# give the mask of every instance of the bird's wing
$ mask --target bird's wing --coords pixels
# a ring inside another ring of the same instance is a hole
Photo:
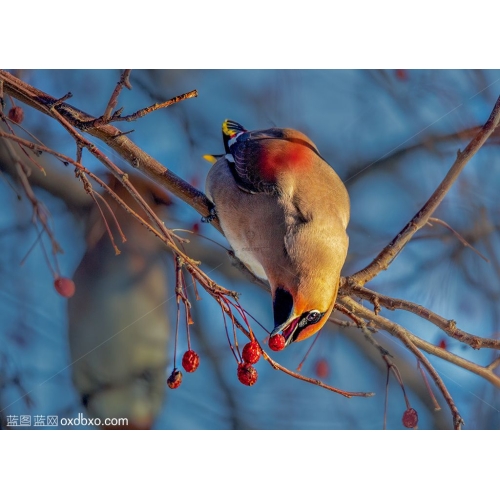
[[[264,143],[248,140],[246,141],[236,142],[230,149],[231,153],[227,157],[231,171],[239,188],[244,191],[253,194],[261,193],[272,194],[276,191],[277,182],[275,176],[267,174],[265,167],[262,160],[265,156]]]
[[[261,193],[274,194],[278,191],[278,186],[282,187],[282,175],[288,173],[295,173],[299,175],[302,168],[311,163],[311,158],[319,156],[316,149],[308,143],[299,138],[295,138],[286,136],[283,129],[269,129],[267,130],[241,133],[229,143],[229,152],[226,156],[237,184],[240,189],[253,194]]]

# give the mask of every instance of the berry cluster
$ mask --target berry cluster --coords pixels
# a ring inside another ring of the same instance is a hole
[[[256,383],[258,376],[258,371],[252,366],[259,361],[261,354],[261,350],[259,344],[254,340],[245,345],[242,352],[242,362],[238,363],[237,373],[238,379],[243,385],[251,386]]]
[[[200,361],[199,355],[193,350],[189,349],[184,354],[182,360],[182,365],[184,369],[187,373],[192,373],[196,371],[199,365]],[[174,389],[178,388],[181,384],[182,380],[182,372],[175,367],[171,374],[167,380],[167,384],[170,389]]]

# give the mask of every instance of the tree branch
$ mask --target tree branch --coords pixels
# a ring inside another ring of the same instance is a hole
[[[433,379],[447,403],[451,411],[455,429],[459,430],[464,423],[452,398],[440,376],[429,361],[416,346],[413,339],[418,337],[413,336],[409,331],[399,325],[384,318],[382,318],[383,327],[382,328],[392,335],[398,338],[415,356],[426,369]],[[344,297],[348,303],[352,303],[356,304],[356,302],[350,298]],[[358,310],[356,313],[362,315]],[[374,313],[370,313],[377,317]],[[375,324],[377,322],[372,319]]]
[[[474,349],[488,348],[495,349],[500,349],[500,340],[489,338],[485,338],[467,333],[457,328],[455,320],[447,320],[439,315],[420,305],[409,301],[389,297],[357,285],[352,285],[348,288],[358,297],[383,306],[390,310],[394,310],[399,309],[411,312],[431,322],[451,337],[470,346]]]
[[[124,86],[131,91],[132,88],[129,79],[130,74],[132,70],[126,69],[128,70],[124,70],[111,96],[102,118],[103,122],[106,123],[110,121],[112,111],[116,107],[118,99],[119,94]]]
[[[414,344],[417,347],[428,353],[436,356],[482,377],[496,387],[500,388],[500,376],[496,375],[491,367],[483,367],[456,355],[446,350],[436,346],[420,338],[403,328],[406,335]],[[379,328],[397,337],[399,336],[393,333],[393,329],[396,327],[402,328],[393,322],[383,317],[376,314],[349,297],[344,296],[339,298],[339,302],[354,313],[371,322]]]
[[[351,278],[357,284],[362,285],[371,280],[383,270],[386,270],[390,264],[418,230],[426,224],[431,216],[453,184],[467,163],[482,146],[490,136],[498,125],[500,120],[500,97],[499,97],[487,121],[478,134],[472,139],[463,152],[458,151],[456,160],[443,180],[422,208],[412,219],[384,249],[379,254],[368,266],[352,275]]]
[[[52,107],[58,111],[72,126],[93,136],[103,141],[129,163],[133,167],[141,171],[155,182],[163,186],[176,196],[188,204],[204,217],[209,217],[213,205],[203,193],[166,168],[159,162],[143,151],[117,128],[109,124],[95,125],[97,118],[84,112],[41,91],[20,80],[4,70],[0,70],[0,84],[3,84],[4,91],[17,99],[50,116]],[[210,221],[215,228],[222,232],[218,219],[216,218]]]

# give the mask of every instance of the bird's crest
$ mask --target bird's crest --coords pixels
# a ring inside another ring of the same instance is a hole
[[[228,119],[227,119],[223,122],[222,127],[222,131],[224,136],[229,136],[227,137],[232,138],[236,135],[242,132],[246,132],[247,130],[242,126],[238,123]]]
[[[222,132],[224,145],[226,153],[230,153],[230,147],[239,135],[248,131],[238,123],[231,120],[226,119],[222,125]]]

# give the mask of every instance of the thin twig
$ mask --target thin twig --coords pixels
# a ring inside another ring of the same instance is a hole
[[[97,183],[125,210],[156,236],[163,240],[163,236],[154,228],[149,224],[133,210],[103,181],[81,164],[75,161],[71,158],[65,155],[51,149],[45,146],[35,144],[19,137],[4,132],[0,129],[0,137],[8,139],[23,145],[34,151],[42,151],[51,154],[62,161],[73,165],[80,171],[88,176]]]
[[[132,70],[126,68],[121,75],[120,79],[115,88],[111,96],[105,111],[102,117],[102,121],[107,124],[110,120],[112,111],[116,107],[119,94],[124,86],[131,91],[132,88],[129,79],[130,74]]]
[[[435,411],[439,411],[442,409],[441,408],[431,388],[426,374],[421,365],[419,360],[417,360],[417,367],[421,374],[429,394],[430,395],[433,402]]]
[[[263,349],[262,351],[262,355],[270,364],[275,370],[281,371],[293,377],[321,387],[341,395],[347,398],[356,397],[371,397],[376,394],[372,392],[350,392],[344,391],[328,385],[316,379],[310,378],[289,370],[273,360]]]
[[[33,207],[33,212],[34,218],[33,222],[35,225],[38,220],[51,240],[52,248],[52,252],[56,261],[56,253],[63,253],[62,249],[57,241],[53,232],[48,222],[48,212],[44,205],[39,201],[32,189],[26,172],[27,168],[21,161],[13,147],[8,141],[6,145],[16,167],[18,177],[22,187],[26,195]]]
[[[458,232],[445,222],[441,219],[430,217],[428,223],[433,222],[441,225],[451,231],[463,245],[469,248],[485,261],[489,264],[489,260],[480,252],[476,249],[461,236]]]
[[[116,255],[120,255],[121,251],[119,249],[116,244],[111,230],[102,209],[99,204],[97,200],[96,195],[100,196],[102,200],[110,211],[113,216],[116,223],[118,223],[106,200],[98,193],[91,190],[88,194],[91,196],[95,203],[101,216],[112,245],[114,249]],[[121,228],[120,231],[121,234]]]
[[[120,110],[113,115],[109,121],[112,122],[119,122],[124,121],[129,122],[134,121],[156,110],[165,108],[182,101],[191,98],[199,96],[196,89],[187,93],[182,94],[166,101],[161,103],[157,103],[137,111],[131,115],[121,116]]]

